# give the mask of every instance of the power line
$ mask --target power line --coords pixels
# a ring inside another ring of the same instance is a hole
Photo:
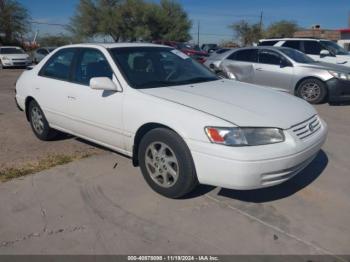
[[[67,24],[51,23],[44,22],[32,20],[28,21],[33,24],[40,24],[44,25],[59,26],[66,27],[69,25]]]

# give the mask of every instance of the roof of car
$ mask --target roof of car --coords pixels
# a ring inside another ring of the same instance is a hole
[[[231,49],[234,51],[238,50],[253,49],[261,49],[278,50],[282,50],[289,49],[296,50],[288,47],[271,46],[252,46],[250,47],[244,47],[235,49]]]
[[[319,40],[328,41],[330,40],[315,38],[266,38],[268,39],[263,39],[259,40],[259,42],[268,41],[288,41],[292,40],[303,41],[321,41]]]
[[[107,49],[115,48],[128,47],[166,47],[170,48],[169,46],[156,44],[148,43],[83,43],[79,44],[76,44],[64,46],[65,47],[91,47],[93,46],[98,47],[103,47]]]

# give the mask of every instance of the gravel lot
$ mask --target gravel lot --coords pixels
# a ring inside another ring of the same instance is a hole
[[[77,139],[71,138],[53,142],[40,142],[33,135],[23,113],[18,111],[14,104],[13,95],[14,82],[21,70],[1,70],[0,78],[0,166],[14,166],[43,157],[50,153],[72,153],[91,150],[100,154],[23,178],[0,184],[0,254],[150,254],[209,254],[329,254],[333,256],[350,254],[350,105],[331,106],[327,104],[317,106],[318,111],[328,124],[330,131],[327,143],[316,159],[300,174],[288,182],[273,188],[243,192],[203,186],[187,199],[177,200],[166,199],[152,192],[144,182],[138,169],[132,167],[128,159],[94,147]]]

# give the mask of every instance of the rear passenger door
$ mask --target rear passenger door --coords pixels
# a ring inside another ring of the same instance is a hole
[[[72,82],[69,94],[69,104],[71,117],[75,120],[71,127],[72,131],[78,135],[86,138],[120,150],[124,150],[124,140],[122,114],[122,106],[124,95],[122,92],[95,90],[91,89],[89,85],[91,78],[98,77],[107,77],[116,82],[118,81],[112,70],[106,54],[101,50],[93,48],[80,48],[73,69]]]
[[[279,53],[272,50],[264,49],[259,49],[258,62],[254,67],[255,71],[254,82],[256,84],[265,86],[281,88],[290,91],[291,82],[293,77],[293,72],[294,72],[292,64],[284,57]]]
[[[69,116],[70,113],[69,108],[68,97],[70,90],[70,83],[71,71],[74,59],[77,49],[75,48],[67,48],[58,51],[50,58],[39,72],[38,79],[33,87],[33,93],[34,97],[38,102],[50,124],[55,127],[63,128],[68,130],[71,123]]]
[[[254,65],[258,59],[258,49],[241,49],[243,50],[238,50],[230,55],[223,61],[222,66],[224,71],[229,74],[231,78],[234,78],[239,81],[245,82],[252,83],[254,78]]]

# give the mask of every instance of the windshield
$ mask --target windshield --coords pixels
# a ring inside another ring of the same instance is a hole
[[[178,50],[169,48],[157,47],[129,47],[127,48],[117,48],[111,49],[111,53],[120,70],[128,82],[131,87],[138,89],[160,87],[190,84],[212,81],[218,80],[218,78],[206,68]]]
[[[24,51],[22,49],[18,48],[0,48],[0,54],[24,54]]]
[[[310,57],[306,55],[300,51],[296,50],[297,49],[287,48],[281,48],[280,51],[284,53],[286,55],[291,59],[298,63],[304,63],[308,64],[315,63],[317,62]]]
[[[328,50],[334,55],[349,55],[349,53],[343,48],[334,42],[330,41],[320,41],[321,45]]]

